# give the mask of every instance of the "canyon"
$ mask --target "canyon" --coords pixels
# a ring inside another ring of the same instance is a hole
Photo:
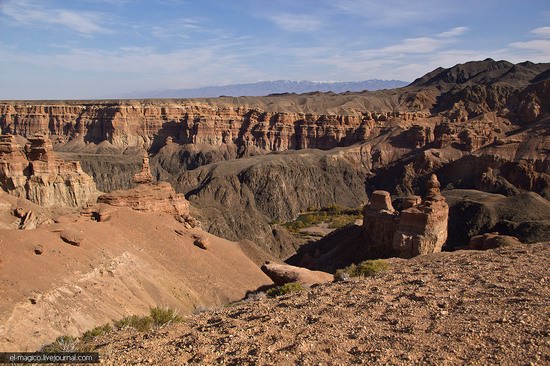
[[[512,63],[487,59],[434,70],[403,88],[371,92],[287,94],[236,98],[80,101],[0,101],[0,231],[0,292],[6,299],[1,308],[0,346],[33,349],[61,334],[81,335],[84,330],[129,314],[142,314],[153,305],[170,305],[187,314],[240,299],[275,282],[259,268],[267,260],[271,271],[327,283],[337,269],[369,259],[423,256],[449,250],[530,245],[548,240],[550,227],[550,64]],[[362,225],[349,224],[316,241],[305,242],[284,226],[302,213],[329,207],[346,207],[362,211]],[[24,335],[38,327],[44,329],[23,343]],[[67,322],[51,314],[70,314]],[[37,268],[32,277],[24,270]]]
[[[549,144],[549,64],[513,63],[488,59],[435,70],[403,88],[371,92],[349,93],[313,93],[259,97],[226,97],[206,99],[163,100],[0,102],[0,126],[3,132],[28,137],[40,132],[51,137],[55,151],[65,160],[80,160],[83,170],[94,177],[98,188],[104,192],[135,187],[132,178],[142,161],[135,157],[148,152],[154,180],[168,181],[191,202],[191,209],[208,231],[231,240],[250,240],[263,243],[265,249],[280,257],[290,256],[298,244],[272,223],[290,221],[310,207],[323,207],[335,204],[352,207],[362,206],[375,189],[385,190],[396,196],[423,195],[430,174],[438,175],[443,189],[473,189],[510,196],[528,190],[550,198],[550,166],[547,159]],[[225,211],[226,205],[231,205],[233,213]]]

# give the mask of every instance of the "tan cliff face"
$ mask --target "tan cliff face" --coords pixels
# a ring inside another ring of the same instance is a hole
[[[403,121],[415,121],[428,117],[428,113],[416,112],[385,112],[363,111],[348,115],[272,112],[237,105],[231,106],[209,106],[196,102],[183,102],[179,104],[162,105],[164,103],[129,105],[120,104],[110,105],[50,105],[6,104],[0,105],[0,125],[3,131],[30,137],[36,133],[46,133],[56,137],[56,142],[61,143],[74,139],[97,143],[105,141],[119,148],[136,147],[148,149],[154,146],[164,146],[168,137],[171,142],[197,144],[206,144],[214,146],[235,144],[239,149],[256,148],[267,151],[283,151],[291,149],[317,148],[326,150],[341,146],[347,146],[365,140],[377,123],[387,122],[394,118]]]
[[[46,207],[57,206],[80,207],[93,200],[98,195],[93,179],[82,171],[79,161],[71,161],[67,162],[56,160],[49,138],[39,135],[29,138],[29,142],[25,147],[25,155],[13,135],[0,135],[0,181],[3,189],[14,196],[28,199],[32,202]]]

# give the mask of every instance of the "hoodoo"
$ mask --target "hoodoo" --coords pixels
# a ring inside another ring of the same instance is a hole
[[[417,196],[410,196],[405,199],[403,209],[400,213],[393,208],[389,193],[384,191],[376,191],[372,194],[370,203],[365,206],[363,226],[365,242],[368,248],[368,252],[374,255],[382,255],[394,254],[405,258],[409,258],[418,255],[439,252],[447,239],[447,228],[449,208],[440,192],[440,184],[435,174],[430,177],[427,186],[427,193],[423,199]]]

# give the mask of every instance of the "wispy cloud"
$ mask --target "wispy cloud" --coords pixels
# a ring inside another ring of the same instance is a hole
[[[441,37],[446,38],[456,37],[461,35],[465,33],[469,30],[469,28],[464,26],[460,26],[462,27],[456,27],[444,32],[441,33],[437,36]]]
[[[317,30],[321,27],[323,23],[321,19],[314,15],[306,15],[283,13],[281,14],[272,15],[268,17],[272,22],[280,28],[287,31],[298,32],[303,32],[301,31],[309,32]]]
[[[327,0],[327,3],[335,9],[339,11],[351,14],[369,19],[372,23],[380,25],[389,25],[394,26],[402,22],[408,21],[427,20],[431,19],[437,15],[450,12],[450,7],[437,0],[429,0],[423,1],[422,6],[419,6],[418,2],[403,0],[387,0],[383,1],[371,0]]]
[[[550,27],[542,27],[534,29],[530,32],[538,36],[546,38],[550,38]]]
[[[68,9],[47,9],[36,3],[31,1],[22,0],[20,1],[8,1],[3,4],[1,8],[1,12],[15,21],[22,24],[33,25],[40,25],[61,26],[87,35],[99,33],[106,33],[110,32],[101,22],[103,15],[96,12],[75,11]]]
[[[161,38],[177,37],[184,38],[188,38],[190,33],[195,32],[205,32],[206,30],[201,24],[201,20],[194,18],[184,18],[171,21],[166,24],[156,25],[151,28],[151,33],[154,37]]]

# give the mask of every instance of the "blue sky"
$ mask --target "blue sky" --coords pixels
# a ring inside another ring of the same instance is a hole
[[[513,61],[550,62],[550,3],[546,0],[464,0],[460,1],[436,0],[417,1],[389,0],[232,0],[222,1],[200,0],[0,0],[0,99],[67,99],[90,98],[134,91],[186,88],[283,79],[321,81],[346,81],[372,79],[398,79],[410,81],[439,66],[447,67],[470,60],[480,60],[488,57]]]

